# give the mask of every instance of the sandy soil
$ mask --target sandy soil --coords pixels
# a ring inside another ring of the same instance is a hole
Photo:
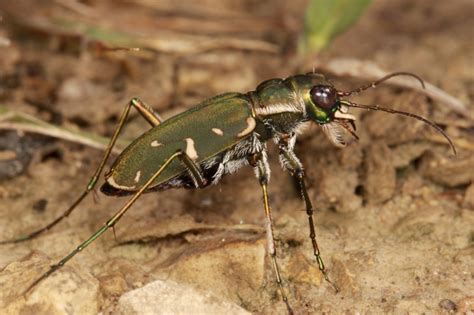
[[[447,131],[457,145],[458,155],[453,158],[447,145],[426,125],[406,118],[382,113],[357,112],[359,141],[342,150],[333,147],[315,125],[298,140],[296,151],[307,169],[309,193],[317,208],[316,221],[318,241],[331,278],[342,290],[337,294],[324,282],[313,259],[306,214],[290,177],[279,168],[275,147],[271,147],[272,180],[269,187],[277,237],[278,257],[290,303],[297,314],[460,313],[474,311],[474,120],[453,113],[448,107],[409,90],[384,86],[353,99],[364,103],[378,103],[430,117]],[[32,241],[0,246],[0,308],[3,314],[123,314],[131,312],[126,303],[166,304],[161,295],[148,300],[123,298],[124,294],[157,280],[172,281],[213,295],[220,304],[230,304],[256,314],[285,314],[265,249],[264,216],[259,187],[251,169],[245,169],[224,179],[220,185],[196,191],[174,190],[142,196],[116,227],[115,232],[104,235],[55,274],[38,285],[26,298],[20,295],[33,280],[97,229],[124,203],[126,199],[89,196],[67,220]],[[194,7],[148,6],[96,6],[110,25],[134,25],[138,30],[150,28],[150,15],[172,16],[164,27],[179,33],[193,28],[195,33],[217,36],[232,34],[235,38],[270,40],[283,51],[276,54],[256,50],[222,49],[191,54],[157,53],[153,58],[124,53],[103,55],[85,51],[71,52],[67,41],[57,36],[15,26],[7,18],[0,31],[14,43],[7,48],[0,48],[0,104],[56,124],[110,136],[123,105],[137,94],[165,118],[192,106],[204,98],[226,91],[247,91],[265,79],[293,74],[295,33],[301,23],[299,6],[288,8],[283,0],[275,3],[244,1],[200,11]],[[473,2],[466,0],[444,2],[376,0],[355,26],[334,41],[331,47],[301,67],[311,71],[313,65],[344,57],[373,61],[386,70],[411,70],[464,102],[473,113],[474,79]],[[0,240],[12,238],[52,221],[80,195],[101,157],[100,150],[44,137],[2,131],[0,158]],[[144,131],[146,126],[135,113],[123,137],[130,139]],[[332,77],[334,84],[342,89],[361,85],[361,80]],[[203,19],[203,17],[226,14],[228,19]],[[243,18],[256,30],[251,33]],[[189,307],[198,301],[189,296]]]

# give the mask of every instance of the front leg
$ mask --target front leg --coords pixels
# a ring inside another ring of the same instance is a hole
[[[312,244],[315,257],[318,263],[319,268],[325,279],[334,288],[336,292],[339,292],[338,287],[330,280],[320,253],[316,238],[316,234],[314,225],[313,216],[314,210],[310,199],[307,192],[305,181],[305,175],[302,163],[300,161],[295,154],[293,150],[295,136],[291,137],[282,138],[279,143],[280,159],[282,165],[298,181],[300,187],[301,195],[305,203],[310,232],[310,237]]]
[[[268,162],[266,148],[262,152],[252,155],[249,159],[250,164],[254,167],[255,173],[262,189],[264,208],[266,219],[266,230],[268,253],[272,261],[272,264],[276,279],[283,300],[286,305],[289,314],[293,314],[293,310],[290,306],[284,289],[277,259],[273,228],[273,223],[271,210],[269,204],[268,192],[267,187],[270,175],[270,170]]]

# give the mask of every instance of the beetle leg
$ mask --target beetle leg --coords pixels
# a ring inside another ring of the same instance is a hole
[[[72,258],[98,238],[109,229],[114,227],[114,226],[126,212],[153,182],[169,165],[175,158],[179,158],[185,155],[182,151],[178,151],[168,158],[167,158],[161,166],[147,182],[129,199],[127,203],[108,220],[106,222],[103,226],[82,243],[75,249],[55,264],[50,266],[50,269],[37,279],[25,290],[24,294],[28,293],[35,286],[54,272],[66,264]]]
[[[162,118],[149,106],[138,98],[134,97],[130,102],[133,107],[149,122],[152,127],[156,126],[162,123]]]
[[[184,152],[181,156],[182,161],[186,166],[188,170],[190,175],[194,182],[197,188],[203,188],[206,186],[207,182],[202,171],[201,167],[196,163],[185,153]]]
[[[294,314],[289,304],[285,291],[283,287],[282,279],[280,274],[276,251],[273,229],[272,213],[269,205],[267,185],[268,185],[270,168],[268,164],[266,151],[262,151],[260,154],[254,155],[251,161],[253,161],[256,174],[259,180],[263,195],[264,210],[265,212],[267,222],[266,223],[266,231],[267,239],[268,253],[272,261],[273,268],[282,298],[288,310],[289,314]]]
[[[32,239],[53,227],[71,214],[72,212],[94,188],[103,170],[115,144],[119,134],[125,124],[127,118],[132,107],[136,109],[153,127],[161,123],[161,120],[157,114],[147,105],[137,98],[132,98],[124,109],[120,117],[118,124],[110,141],[106,148],[104,155],[100,163],[93,176],[87,184],[86,188],[78,198],[74,201],[70,207],[54,220],[45,226],[26,235],[13,239],[4,241],[0,241],[0,244],[16,243]]]
[[[330,280],[325,266],[321,256],[319,248],[317,243],[313,215],[314,210],[306,188],[304,170],[302,164],[286,143],[280,143],[279,150],[280,148],[280,159],[283,165],[299,183],[302,198],[305,203],[310,232],[310,237],[312,244],[314,254],[320,270],[323,275],[325,280],[333,287],[336,292],[339,292],[339,288]]]

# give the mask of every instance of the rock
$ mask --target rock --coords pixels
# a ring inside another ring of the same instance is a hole
[[[341,260],[337,258],[333,258],[332,268],[331,273],[334,282],[342,292],[349,292],[353,296],[361,296],[361,289],[359,286],[357,279],[358,273],[353,270],[355,270],[354,265],[356,265],[355,261],[346,260],[348,261]]]
[[[265,264],[266,255],[265,250],[266,239],[262,238],[257,241],[233,241],[229,239],[215,243],[209,240],[202,243],[203,244],[195,243],[192,249],[180,255],[179,260],[171,266],[168,274],[162,274],[162,277],[166,276],[171,280],[181,283],[186,283],[203,290],[208,290],[235,303],[251,301],[255,299],[256,293],[261,287],[264,280],[264,276],[265,272],[271,272],[271,264]]]
[[[460,314],[474,314],[474,296],[468,296],[458,301],[457,305],[457,309]]]
[[[356,171],[336,170],[328,175],[329,171],[320,181],[319,188],[310,191],[310,194],[321,194],[324,198],[322,203],[327,203],[331,204],[335,207],[337,212],[344,213],[350,213],[355,211],[360,207],[362,202],[361,198],[353,193],[358,185],[358,175]],[[315,204],[319,204],[321,203],[316,201]],[[315,201],[316,197],[311,198]]]
[[[474,183],[471,183],[471,184],[466,190],[463,202],[463,205],[467,208],[471,210],[474,210]]]
[[[42,314],[54,315],[75,314],[97,314],[99,310],[100,294],[98,281],[93,277],[67,265],[41,282],[26,294],[23,294],[30,284],[36,279],[45,271],[45,267],[52,263],[43,256],[33,253],[22,260],[10,264],[0,273],[0,304],[1,314],[5,315],[12,314],[33,314],[37,315]]]
[[[20,175],[26,171],[30,162],[36,151],[49,141],[41,138],[41,136],[33,135],[29,134],[21,135],[16,131],[2,131],[0,134],[0,180],[5,180]]]
[[[452,313],[456,312],[457,308],[456,303],[451,300],[447,299],[444,299],[439,302],[440,309],[441,308],[444,310],[450,312],[448,313]]]
[[[367,151],[367,158],[365,172],[364,189],[366,193],[366,197],[369,202],[380,203],[388,200],[394,195],[396,184],[396,172],[392,160],[392,155],[391,151],[385,143],[378,143],[376,142],[369,147]]]
[[[208,292],[200,291],[189,286],[171,281],[167,281],[157,280],[141,288],[129,292],[121,296],[116,314],[125,315],[139,315],[152,314],[156,315],[165,314],[171,314],[176,315],[183,314],[225,314],[234,315],[241,314],[251,314],[239,306],[220,299]]]
[[[450,187],[454,187],[462,185],[466,185],[474,181],[474,155],[470,152],[461,152],[454,158],[444,155],[427,154],[423,156],[420,169],[423,175],[427,177],[438,184],[444,185]]]
[[[403,143],[397,146],[392,149],[392,153],[393,165],[397,168],[404,168],[409,166],[414,160],[418,158],[426,151],[431,147],[431,143],[423,142],[410,142],[408,143]]]
[[[308,260],[301,252],[297,252],[291,256],[287,268],[288,278],[293,279],[297,282],[310,284],[310,285],[318,287],[321,285],[323,278],[322,274],[319,269],[316,259],[313,259],[313,261]]]
[[[309,182],[308,188],[310,197],[318,210],[321,205],[326,205],[340,213],[351,213],[358,210],[362,204],[362,198],[356,194],[356,190],[359,185],[359,169],[362,163],[363,152],[360,147],[353,145],[343,150],[337,151],[337,156],[338,163],[335,163],[333,154],[329,154],[322,157],[323,158],[314,164],[319,165],[325,165],[325,168],[310,168],[306,170],[308,173],[307,177]],[[311,181],[314,181],[313,187],[311,187]]]

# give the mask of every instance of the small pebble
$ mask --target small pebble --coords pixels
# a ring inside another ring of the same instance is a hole
[[[33,209],[39,212],[44,212],[48,203],[48,200],[47,200],[43,198],[34,202],[32,208],[33,206]]]
[[[457,308],[456,303],[451,300],[447,299],[444,299],[439,302],[440,309],[441,308],[449,312],[451,312],[453,313],[457,311]]]

